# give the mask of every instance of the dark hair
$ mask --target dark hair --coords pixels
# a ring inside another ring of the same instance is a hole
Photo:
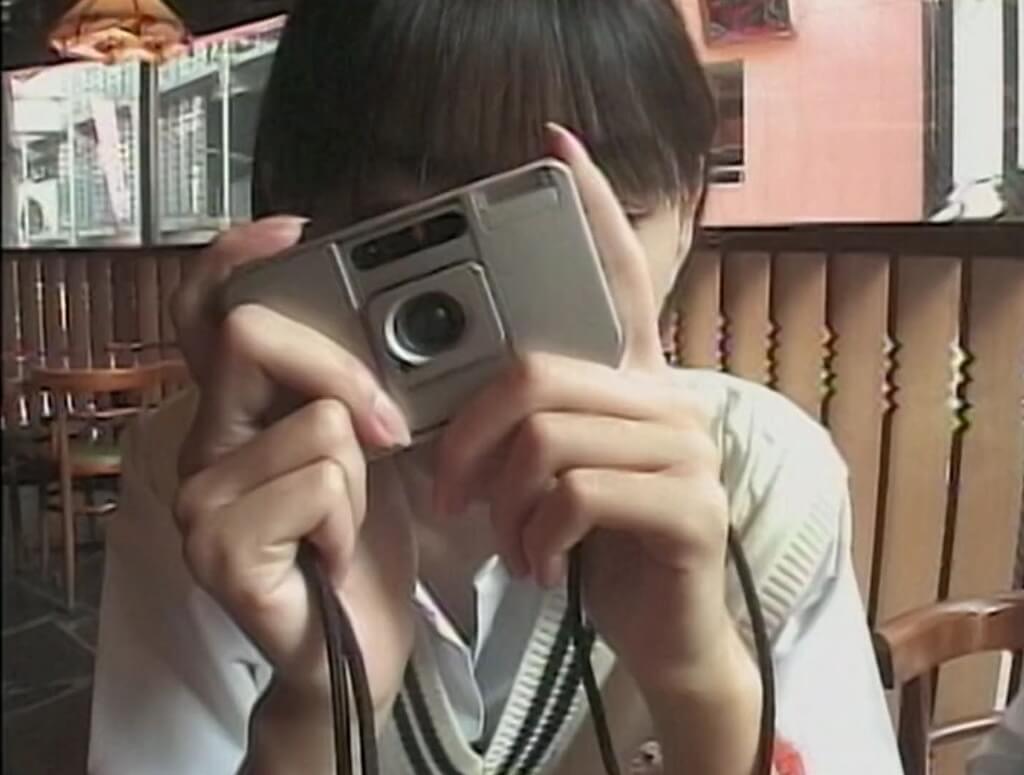
[[[423,181],[439,178],[455,184],[513,167],[543,154],[543,123],[556,120],[580,134],[622,198],[645,206],[699,193],[715,124],[713,99],[681,17],[672,0],[298,0],[283,32],[264,98],[255,154],[254,211],[258,216],[276,212],[311,214],[315,201],[344,184],[356,200],[384,167]]]

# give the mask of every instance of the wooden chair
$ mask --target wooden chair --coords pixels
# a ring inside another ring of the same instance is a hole
[[[906,775],[926,775],[930,772],[933,747],[982,734],[998,724],[999,714],[993,713],[980,717],[964,719],[936,728],[931,725],[936,669],[946,662],[976,653],[1000,651],[1021,652],[1024,648],[1024,591],[1015,591],[983,598],[938,603],[911,611],[896,617],[876,631],[874,641],[884,686],[900,691],[899,747]]]
[[[45,497],[40,504],[41,546],[40,564],[44,577],[48,574],[50,546],[47,512],[58,510],[62,519],[63,579],[66,608],[71,611],[75,604],[75,586],[76,514],[96,516],[111,511],[112,504],[87,503],[83,509],[76,509],[75,488],[105,480],[109,482],[120,476],[121,466],[118,432],[129,420],[156,403],[154,397],[161,385],[185,383],[188,369],[181,361],[161,361],[127,368],[91,369],[34,368],[28,379],[28,390],[35,393],[49,392],[54,413],[47,446],[37,451],[37,461],[49,466],[50,482],[56,491],[56,505]]]

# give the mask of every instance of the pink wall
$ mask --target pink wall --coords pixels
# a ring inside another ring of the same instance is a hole
[[[920,0],[791,0],[796,31],[794,38],[704,48],[698,0],[677,0],[683,7],[691,34],[705,61],[745,60],[745,181],[714,186],[709,197],[706,223],[717,225],[757,224],[806,221],[919,221],[923,213],[923,95],[922,12]]]

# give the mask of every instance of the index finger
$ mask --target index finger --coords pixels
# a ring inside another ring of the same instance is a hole
[[[270,257],[292,246],[299,239],[307,218],[288,215],[277,215],[235,227],[218,236],[196,259],[187,263],[184,276],[171,301],[171,312],[178,335],[179,344],[194,375],[199,376],[206,373],[211,356],[210,344],[214,339],[213,333],[219,321],[215,305],[216,290],[236,266],[247,262]]]
[[[653,286],[644,250],[632,228],[607,178],[593,161],[584,146],[571,132],[553,122],[546,125],[551,152],[570,167],[591,227],[625,335],[625,359],[646,365],[662,363],[663,359],[658,330],[658,313]]]

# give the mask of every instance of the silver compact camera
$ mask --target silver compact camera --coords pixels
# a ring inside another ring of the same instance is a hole
[[[224,310],[248,303],[261,304],[329,336],[370,367],[404,412],[417,442],[438,429],[517,354],[541,351],[615,366],[620,362],[624,341],[611,296],[572,176],[565,164],[545,159],[458,189],[300,245],[270,259],[243,266],[233,272],[224,289]]]

